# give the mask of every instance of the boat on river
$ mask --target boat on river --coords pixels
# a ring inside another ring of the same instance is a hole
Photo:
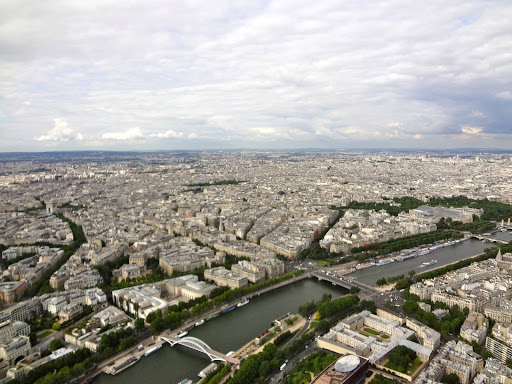
[[[246,300],[237,304],[237,307],[241,307],[249,303],[249,300],[248,299],[244,299]]]
[[[144,357],[145,355],[146,357],[157,351],[162,348],[162,345],[161,345],[154,347],[148,350],[144,353]]]
[[[233,306],[229,308],[221,311],[222,314],[227,313],[233,311],[236,307],[237,306]]]
[[[128,368],[132,366],[139,361],[140,357],[131,356],[129,359],[122,363],[118,365],[111,368],[111,374],[114,375],[123,371]]]
[[[426,267],[437,263],[437,260],[431,260],[427,262],[425,262],[419,267]]]
[[[188,331],[184,330],[186,331],[182,331],[182,332],[177,334],[176,336],[175,334],[175,338],[181,338],[187,335],[188,333]]]

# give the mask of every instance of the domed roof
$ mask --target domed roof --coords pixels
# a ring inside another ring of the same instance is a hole
[[[346,355],[338,360],[335,364],[335,370],[342,373],[350,372],[357,368],[360,364],[360,360],[358,356],[354,355]]]

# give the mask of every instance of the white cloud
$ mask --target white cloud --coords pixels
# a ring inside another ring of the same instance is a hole
[[[167,131],[149,135],[150,137],[159,138],[180,138],[184,136],[183,132],[178,132],[171,130],[167,130]]]
[[[484,129],[481,127],[463,126],[461,128],[462,133],[469,135],[480,135]]]
[[[497,98],[505,100],[512,100],[512,92],[508,91],[502,91],[496,95]]]
[[[54,120],[54,127],[45,135],[34,138],[38,141],[51,141],[55,142],[75,140],[83,140],[83,135],[80,133],[75,133],[73,129],[68,127],[68,124],[64,119],[56,118]]]
[[[37,3],[27,8],[0,1],[0,96],[0,141],[14,150],[27,136],[54,142],[65,150],[82,137],[89,146],[112,138],[103,148],[186,148],[247,147],[342,147],[368,145],[400,147],[421,136],[429,147],[437,147],[442,134],[462,134],[461,125],[480,125],[486,118],[485,133],[505,133],[512,115],[504,100],[512,100],[512,91],[505,86],[512,81],[512,67],[507,53],[512,51],[512,2],[462,1],[405,2],[401,0],[358,2],[345,2],[296,0],[188,2],[153,0],[143,3],[88,0],[87,2]],[[40,125],[55,116],[66,116],[76,133],[49,132]],[[481,135],[482,140],[490,140],[488,135]]]
[[[132,128],[122,132],[113,132],[101,134],[103,139],[124,140],[144,139],[144,136],[140,128],[136,127],[137,128]]]

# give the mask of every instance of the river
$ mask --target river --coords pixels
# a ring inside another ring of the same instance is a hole
[[[381,266],[376,266],[370,267],[356,271],[349,275],[363,283],[370,285],[375,285],[376,281],[383,277],[397,276],[403,274],[407,275],[409,271],[413,270],[419,274],[457,261],[466,258],[482,253],[484,249],[497,246],[497,244],[487,242],[485,243],[475,239],[469,239],[453,245],[437,249],[428,254],[400,262],[395,262]],[[437,263],[426,267],[419,267],[423,263],[431,260],[437,260]]]
[[[236,350],[270,327],[270,322],[288,312],[296,312],[299,306],[308,301],[319,299],[323,293],[330,293],[334,298],[347,293],[344,289],[324,281],[319,282],[315,279],[306,279],[253,298],[249,304],[208,322],[190,331],[189,336],[196,337],[204,341],[217,351],[225,353]],[[113,376],[102,374],[93,382],[97,384],[138,384],[147,382],[175,384],[185,378],[196,380],[198,372],[207,366],[210,362],[207,356],[180,346],[172,347],[165,345],[162,349],[149,357],[143,357],[136,365],[117,375]],[[438,249],[429,254],[401,262],[396,262],[378,267],[371,267],[350,274],[365,284],[374,285],[379,278],[406,274],[411,270],[420,273],[482,253],[486,248],[498,245],[491,243],[483,243],[473,238],[454,245]],[[439,260],[436,264],[423,268],[418,267],[424,262],[433,259]],[[512,240],[510,233],[499,233],[499,238]]]
[[[324,281],[319,282],[314,279],[306,279],[253,298],[249,304],[219,317],[191,330],[188,335],[201,339],[215,350],[225,353],[238,349],[270,327],[273,320],[289,312],[297,312],[298,307],[308,301],[317,300],[325,293],[329,293],[335,298],[347,293],[347,290]],[[93,382],[97,384],[124,384],[157,383],[175,384],[185,378],[189,378],[196,381],[198,373],[210,363],[209,358],[205,355],[180,346],[171,347],[165,344],[162,349],[148,357],[144,357],[134,366],[114,376],[102,374]]]

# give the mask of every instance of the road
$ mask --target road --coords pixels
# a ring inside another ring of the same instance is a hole
[[[294,336],[283,345],[283,349],[287,347],[291,344],[294,342],[292,341],[298,340],[309,328],[311,324],[311,316],[309,316],[306,320],[304,325],[302,327]]]
[[[285,367],[282,371],[279,369],[275,371],[269,376],[265,382],[267,384],[276,384],[280,382],[288,373],[292,371],[297,364],[302,360],[311,354],[317,351],[316,340],[315,340],[300,350],[294,355],[288,359]]]

